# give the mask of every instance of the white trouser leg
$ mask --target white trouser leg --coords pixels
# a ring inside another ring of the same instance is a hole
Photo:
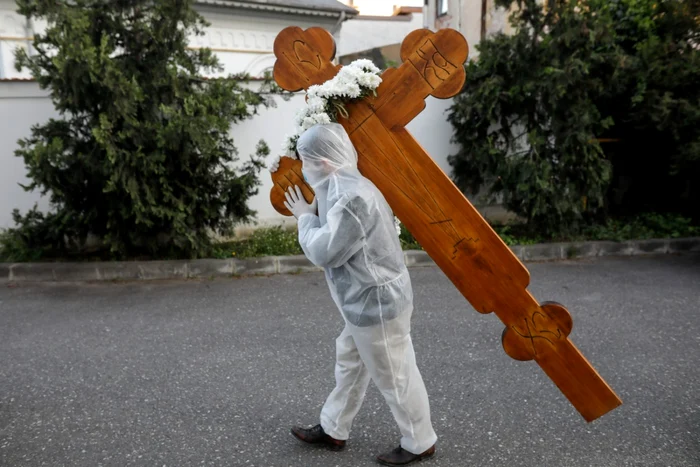
[[[352,423],[362,404],[370,379],[368,371],[360,356],[352,335],[347,326],[336,340],[336,363],[335,370],[336,386],[327,399],[321,413],[321,425],[325,433],[336,439],[343,440],[348,439]]]
[[[372,379],[382,393],[392,412],[402,434],[401,445],[405,450],[415,454],[423,453],[435,444],[437,438],[431,423],[429,402],[427,392],[416,362],[410,332],[411,309],[393,319],[376,326],[364,327],[345,326],[351,328],[351,332],[360,355],[366,366]]]

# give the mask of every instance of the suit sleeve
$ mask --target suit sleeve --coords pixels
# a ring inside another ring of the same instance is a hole
[[[335,268],[343,265],[364,246],[366,237],[360,217],[362,212],[367,210],[362,208],[364,201],[358,197],[351,197],[346,195],[336,202],[327,214],[327,222],[324,226],[320,226],[320,221],[317,216],[308,214],[300,217],[298,222],[299,232],[299,242],[304,252],[311,262],[317,266],[327,268]]]

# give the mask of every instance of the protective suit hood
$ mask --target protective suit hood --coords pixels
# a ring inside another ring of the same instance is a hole
[[[297,150],[303,163],[303,171],[308,183],[315,188],[341,169],[357,170],[357,153],[345,129],[338,123],[321,125],[315,125],[301,135],[297,143]]]

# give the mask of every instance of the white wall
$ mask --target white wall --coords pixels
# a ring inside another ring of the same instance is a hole
[[[297,93],[288,101],[275,97],[277,106],[261,110],[258,116],[240,123],[233,128],[232,135],[240,156],[242,160],[255,152],[255,147],[260,139],[264,139],[271,151],[270,157],[283,153],[282,148],[286,134],[291,134],[294,130],[293,118],[298,108],[304,105],[305,94]],[[265,169],[261,175],[262,186],[260,186],[258,195],[253,198],[250,204],[251,208],[257,211],[257,219],[260,224],[276,224],[282,222],[285,218],[276,212],[269,201],[269,196],[272,185],[270,173]]]
[[[24,212],[32,208],[35,203],[39,203],[40,208],[44,210],[48,208],[48,200],[40,198],[39,193],[26,193],[19,184],[28,184],[23,158],[14,157],[14,152],[17,148],[17,140],[29,136],[31,128],[34,124],[42,123],[57,115],[52,104],[44,92],[40,91],[35,82],[0,82],[0,228],[11,227],[11,212],[15,207]]]
[[[342,30],[342,40],[338,45],[338,57],[365,51],[394,44],[400,44],[407,35],[414,30],[423,28],[423,15],[415,13],[410,15],[389,17],[383,19],[375,17],[367,18],[360,16],[344,23]]]
[[[457,153],[458,146],[450,142],[453,132],[452,126],[447,121],[447,111],[453,102],[453,99],[437,99],[429,96],[426,100],[426,108],[412,121],[406,127],[423,147],[442,169],[446,173],[450,176],[451,168],[447,160],[448,156]]]
[[[377,15],[388,16],[393,14],[394,7],[397,6],[423,7],[424,0],[341,0],[341,2],[354,7],[359,11],[361,15]]]
[[[33,34],[27,29],[27,23],[25,18],[15,12],[17,8],[13,0],[0,0],[0,78],[7,77],[15,77],[26,78],[31,76],[28,71],[20,73],[15,71],[14,66],[14,50],[19,47],[27,49],[31,43],[26,40]]]

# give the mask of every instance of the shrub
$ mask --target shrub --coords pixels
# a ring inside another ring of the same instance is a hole
[[[52,101],[62,117],[34,127],[30,137],[20,141],[16,155],[23,158],[32,182],[25,189],[49,194],[53,212],[46,214],[33,210],[23,216],[15,212],[16,227],[5,233],[11,248],[30,250],[39,256],[50,250],[55,256],[84,245],[90,233],[102,242],[115,258],[137,255],[195,257],[208,254],[211,231],[227,236],[237,222],[249,220],[254,214],[246,203],[257,191],[261,158],[269,152],[264,143],[259,144],[256,155],[240,165],[230,132],[231,125],[252,116],[258,106],[267,104],[263,94],[250,91],[240,81],[246,78],[203,80],[202,73],[220,70],[219,62],[209,49],[188,50],[188,35],[201,35],[206,21],[192,8],[193,0],[119,0],[76,0],[71,3],[41,0],[18,0],[19,11],[29,19],[47,21],[47,31],[34,37],[35,54],[17,51],[17,68],[28,68],[41,87],[50,90]]]
[[[460,151],[449,159],[456,182],[465,191],[485,190],[488,194],[502,196],[505,206],[527,220],[529,228],[546,236],[573,234],[611,212],[639,213],[652,209],[665,211],[684,207],[698,213],[698,179],[700,175],[700,31],[700,3],[695,0],[578,0],[541,2],[534,0],[518,0],[511,21],[517,31],[511,36],[500,34],[481,42],[479,60],[468,63],[466,91],[456,98],[449,115]],[[500,0],[501,6],[511,5],[510,1]],[[619,143],[601,143],[613,139]]]

